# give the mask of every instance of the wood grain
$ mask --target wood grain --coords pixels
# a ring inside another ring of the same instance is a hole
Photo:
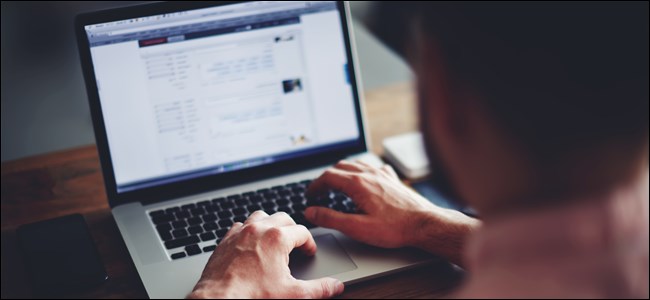
[[[114,221],[108,206],[96,147],[92,145],[3,163],[1,170],[2,282],[1,291],[2,298],[30,298],[32,295],[19,251],[16,244],[15,229],[20,225],[74,213],[82,213],[86,219],[109,275],[108,281],[96,289],[66,296],[73,298],[145,298],[146,293]],[[445,262],[441,262],[347,286],[342,298],[431,298],[443,295],[458,282],[462,272]],[[372,150],[381,154],[381,140],[388,136],[417,129],[414,98],[410,83],[404,83],[366,92],[366,109]],[[56,245],[42,245],[50,248]]]

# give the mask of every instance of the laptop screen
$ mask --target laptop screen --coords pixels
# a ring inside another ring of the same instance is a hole
[[[361,136],[350,78],[342,22],[336,2],[249,2],[89,25],[85,25],[118,193],[267,164],[301,156],[317,154],[357,143]]]

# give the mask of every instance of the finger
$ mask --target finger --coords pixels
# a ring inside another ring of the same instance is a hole
[[[299,280],[299,283],[302,287],[306,293],[305,297],[309,298],[318,299],[322,299],[331,298],[340,294],[344,291],[344,286],[342,282],[336,279],[328,277],[317,279],[307,281]]]
[[[294,225],[290,226],[280,227],[280,230],[283,231],[290,242],[291,249],[288,250],[290,251],[296,248],[308,255],[312,256],[317,252],[317,246],[312,235],[306,227],[302,225]]]
[[[361,166],[364,170],[375,170],[378,168],[374,166],[361,160],[357,160],[354,162]]]
[[[259,210],[254,212],[253,212],[244,223],[245,224],[250,224],[250,223],[258,221],[265,218],[269,216],[268,214],[263,211]]]
[[[352,172],[363,172],[363,170],[360,165],[359,165],[355,163],[343,160],[334,165],[335,168]]]
[[[318,195],[326,192],[331,189],[335,189],[343,192],[349,195],[349,189],[351,180],[354,174],[348,171],[338,169],[334,168],[330,168],[323,173],[320,177],[316,179],[310,184],[306,193],[308,197]]]
[[[377,174],[382,173],[382,171],[381,167],[377,167],[361,160],[358,160],[354,162],[359,165],[364,171],[364,172],[368,173]],[[382,166],[385,165],[384,163]]]
[[[393,167],[387,164],[385,164],[385,165],[381,167],[381,170],[388,174],[391,177],[399,179],[399,178]]]
[[[224,239],[225,239],[235,234],[240,231],[242,226],[243,226],[243,223],[239,222],[235,222],[231,227],[224,237]]]
[[[287,213],[283,212],[276,212],[270,216],[259,221],[262,223],[265,223],[272,226],[288,226],[297,224],[295,222]]]
[[[364,230],[367,230],[367,226],[370,226],[370,221],[368,216],[356,214],[348,214],[339,212],[328,208],[320,207],[308,207],[304,213],[305,218],[312,223],[319,226],[338,230],[355,239],[361,240],[364,235]]]

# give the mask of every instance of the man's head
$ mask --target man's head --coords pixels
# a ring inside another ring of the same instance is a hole
[[[640,168],[647,168],[648,122],[648,3],[568,3],[564,2],[446,3],[378,3],[370,28],[390,46],[405,57],[417,76],[422,128],[433,163],[434,173],[449,180],[460,197],[483,211],[535,204],[538,199],[550,199],[602,189],[624,181]]]

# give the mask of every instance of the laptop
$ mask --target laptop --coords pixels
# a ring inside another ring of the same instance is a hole
[[[378,166],[382,162],[368,151],[368,146],[348,5],[343,2],[265,2],[182,2],[156,3],[83,14],[77,17],[75,26],[108,200],[117,225],[148,294],[151,298],[178,298],[186,296],[197,282],[207,261],[233,223],[244,221],[250,213],[260,209],[270,214],[282,211],[310,229],[319,249],[314,257],[291,256],[290,263],[291,274],[300,280],[331,276],[349,284],[433,261],[434,257],[415,249],[380,249],[356,242],[337,231],[314,226],[304,219],[303,210],[310,205],[324,206],[352,214],[356,209],[350,198],[336,190],[312,200],[303,195],[310,182],[340,159],[359,159]]]

